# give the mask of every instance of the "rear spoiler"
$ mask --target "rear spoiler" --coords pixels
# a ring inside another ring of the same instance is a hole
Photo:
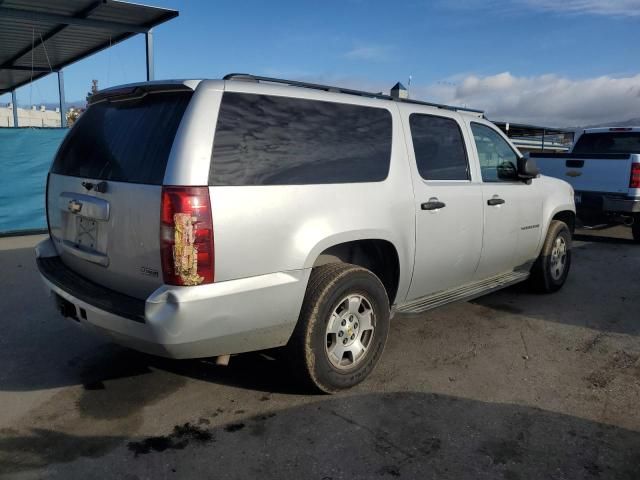
[[[185,82],[174,82],[168,83],[154,82],[152,83],[146,83],[126,85],[119,87],[115,87],[99,91],[89,97],[88,104],[89,105],[105,101],[113,102],[140,99],[150,93],[186,91],[193,91],[196,87]]]

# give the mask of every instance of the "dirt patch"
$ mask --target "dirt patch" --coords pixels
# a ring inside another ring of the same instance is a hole
[[[170,435],[149,437],[139,442],[129,442],[127,446],[129,450],[133,452],[135,457],[153,452],[161,452],[172,449],[185,449],[191,442],[202,443],[208,443],[214,440],[214,437],[210,430],[199,427],[190,423],[186,423],[174,427],[173,431]]]
[[[622,374],[630,374],[640,379],[640,354],[634,354],[621,350],[615,352],[605,366],[599,369],[594,371],[584,378],[592,387],[599,388],[605,388],[618,376]]]
[[[234,423],[227,425],[224,429],[225,431],[230,433],[238,431],[244,428],[246,424],[242,423]]]

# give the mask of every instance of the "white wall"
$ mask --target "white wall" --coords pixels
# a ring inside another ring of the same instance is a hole
[[[60,113],[53,110],[49,110],[41,111],[38,105],[35,110],[22,108],[18,108],[18,127],[25,127],[29,126],[36,127],[61,127],[60,117]],[[13,112],[11,107],[5,105],[0,107],[0,127],[13,127]]]

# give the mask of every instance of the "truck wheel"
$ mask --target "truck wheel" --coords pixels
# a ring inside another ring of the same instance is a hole
[[[547,293],[555,292],[561,288],[565,282],[568,275],[571,263],[571,234],[569,228],[564,222],[556,220],[552,220],[550,224],[542,250],[531,271],[530,283],[535,290]]]
[[[381,357],[388,334],[390,313],[388,296],[382,283],[371,271],[354,265],[342,263],[335,263],[317,267],[312,270],[298,322],[287,347],[291,366],[299,379],[312,388],[327,393],[332,393],[357,385],[370,374]]]
[[[631,228],[632,228],[632,232],[633,238],[636,243],[640,243],[640,214],[636,214],[634,218],[634,221]]]

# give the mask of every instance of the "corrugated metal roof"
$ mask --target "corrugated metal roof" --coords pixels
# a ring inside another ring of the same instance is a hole
[[[54,2],[47,0],[0,0],[0,94],[10,91],[99,51],[178,16],[178,11],[113,0],[58,0]]]

